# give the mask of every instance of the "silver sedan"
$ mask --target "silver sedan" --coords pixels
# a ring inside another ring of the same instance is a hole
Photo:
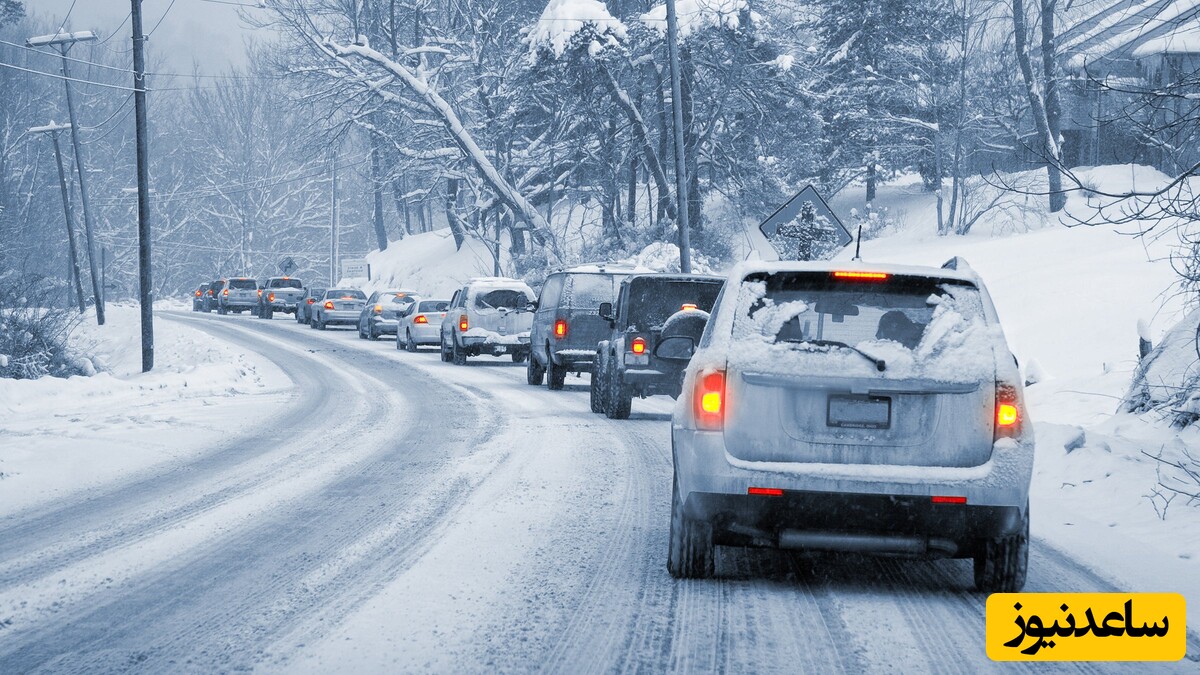
[[[328,325],[355,325],[366,302],[366,296],[360,289],[330,289],[311,307],[312,318],[309,325],[314,329],[325,330]]]
[[[440,329],[449,305],[449,300],[419,300],[400,316],[397,332],[396,348],[415,353],[420,345],[438,346],[440,342]]]

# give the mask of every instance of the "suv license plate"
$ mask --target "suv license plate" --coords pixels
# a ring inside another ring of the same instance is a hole
[[[831,427],[871,429],[886,429],[890,427],[891,407],[891,399],[887,397],[852,395],[831,395],[828,400],[827,413],[827,425]]]

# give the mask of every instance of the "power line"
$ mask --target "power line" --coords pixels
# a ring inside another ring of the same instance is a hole
[[[149,38],[158,28],[169,13],[175,4],[176,0],[171,0],[169,5],[153,28],[148,32],[146,37]]]
[[[66,26],[77,2],[77,0],[73,0],[66,15],[63,20],[60,24],[60,29]]]
[[[5,67],[33,74],[36,74],[57,79],[110,88],[134,92],[139,90],[130,87],[108,84],[64,76],[62,75],[24,68],[16,65],[3,62],[0,62],[0,67]]]

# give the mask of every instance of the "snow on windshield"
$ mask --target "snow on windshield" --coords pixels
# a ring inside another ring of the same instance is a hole
[[[476,308],[481,310],[492,309],[497,310],[502,308],[510,310],[525,308],[533,299],[530,293],[520,289],[495,289],[476,295],[474,303]]]
[[[585,309],[595,310],[602,302],[615,302],[618,288],[625,275],[617,275],[585,273],[581,274],[569,274],[559,305],[575,309]]]
[[[891,379],[920,378],[951,382],[974,382],[995,377],[994,343],[1001,338],[997,328],[987,324],[979,291],[974,286],[920,278],[894,280],[885,284],[831,283],[824,276],[776,274],[759,276],[742,284],[734,319],[730,362],[743,370],[768,367],[777,372],[810,375],[880,376]],[[879,373],[870,359],[882,359],[886,365],[885,372]]]
[[[641,277],[630,282],[627,318],[628,326],[643,331],[659,330],[670,317],[685,307],[707,311],[711,310],[722,287],[721,281]]]

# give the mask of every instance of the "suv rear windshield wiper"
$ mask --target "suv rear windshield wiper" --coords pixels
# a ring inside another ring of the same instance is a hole
[[[784,339],[776,341],[797,344],[811,344],[816,346],[837,347],[850,350],[862,356],[869,361],[881,372],[886,371],[886,360],[877,358],[858,348],[843,342],[830,340],[815,339]]]

